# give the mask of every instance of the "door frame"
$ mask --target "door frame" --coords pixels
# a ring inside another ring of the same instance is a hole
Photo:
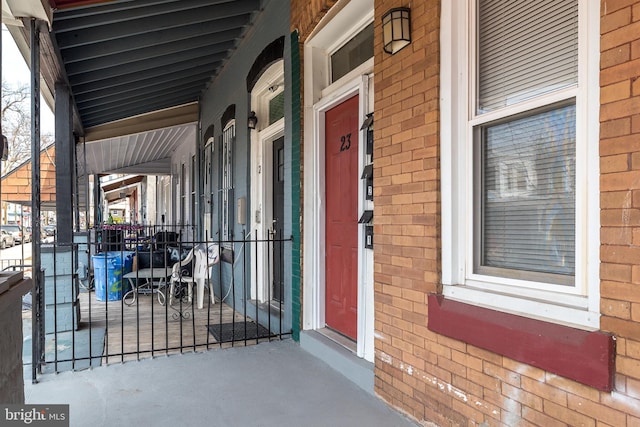
[[[359,94],[359,112],[364,122],[365,113],[373,112],[373,74],[374,58],[372,57],[336,81],[331,82],[331,55],[371,23],[375,21],[374,0],[345,1],[331,10],[315,28],[304,43],[303,81],[304,85],[303,126],[303,187],[302,284],[303,305],[302,310],[302,329],[307,330],[322,330],[325,326],[325,292],[324,229],[324,144],[324,112],[354,94]],[[364,227],[359,226],[358,279],[358,323],[356,349],[357,356],[373,363],[375,358],[374,301],[374,255],[372,250],[363,248]],[[365,205],[367,209],[373,209],[373,202],[365,200],[363,182],[359,187],[359,215]],[[359,131],[360,160],[360,168],[364,167],[363,158],[365,147],[365,131]],[[347,348],[353,350],[352,346],[347,344]]]
[[[285,135],[284,119],[280,119],[269,127],[259,132],[256,138],[256,144],[252,144],[251,165],[252,170],[251,179],[251,198],[252,220],[251,240],[266,240],[270,225],[273,219],[273,193],[272,189],[273,169],[273,157],[272,153],[273,141]],[[251,259],[255,259],[258,263],[251,263],[251,276],[256,278],[251,287],[251,299],[261,302],[266,302],[270,293],[268,288],[272,282],[269,276],[269,269],[267,264],[271,258],[267,256],[264,244],[251,245]]]
[[[251,105],[258,118],[257,129],[250,132],[250,169],[250,227],[250,240],[267,240],[270,226],[273,219],[273,194],[272,190],[273,164],[272,153],[273,141],[285,135],[285,117],[281,118],[268,126],[269,108],[269,100],[284,91],[284,60],[278,60],[265,69],[250,93]],[[272,282],[267,265],[271,258],[267,256],[265,244],[251,244],[251,259],[257,262],[251,262],[251,277],[256,279],[251,281],[250,299],[262,303],[266,302],[270,293],[269,288]],[[288,181],[285,173],[285,189]]]
[[[269,212],[272,215],[264,225],[271,224],[269,228],[273,229],[275,224],[276,202],[276,193],[275,195],[276,182],[282,186],[281,203],[281,212],[277,212],[280,216],[278,227],[279,233],[271,235],[274,241],[270,246],[271,253],[268,259],[272,260],[271,273],[267,278],[270,285],[270,300],[278,307],[282,306],[286,301],[284,296],[285,292],[284,283],[284,260],[285,256],[284,249],[285,212],[286,177],[285,168],[285,140],[284,135],[271,139],[270,160],[270,184],[271,193],[269,197],[271,204]],[[282,152],[282,171],[281,180],[277,180],[280,158],[275,156],[278,154],[275,144],[276,141],[281,141],[278,150]],[[276,291],[276,286],[282,284],[282,287],[279,292],[280,299],[275,299]],[[278,271],[279,276],[275,275]],[[279,278],[279,282],[275,280]]]
[[[357,94],[358,96],[358,114],[363,120],[369,108],[369,74],[357,73],[358,77],[352,79],[329,93],[313,105],[311,120],[313,144],[305,144],[305,174],[304,219],[305,240],[304,247],[305,254],[304,259],[305,270],[304,279],[304,314],[303,323],[304,329],[321,329],[326,327],[325,309],[326,305],[326,276],[325,253],[326,245],[325,236],[326,226],[325,222],[326,192],[324,173],[325,167],[325,112]],[[373,256],[372,251],[364,252],[364,227],[358,227],[358,312],[356,352],[358,356],[373,361],[373,286],[365,286],[372,281]],[[365,131],[359,129],[358,134],[358,176],[361,176],[364,164]],[[362,213],[364,206],[364,185],[358,185],[358,217]]]

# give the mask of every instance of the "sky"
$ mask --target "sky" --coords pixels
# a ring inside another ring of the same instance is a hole
[[[30,71],[27,65],[14,42],[13,38],[7,29],[2,24],[2,79],[12,86],[26,85],[30,86]],[[53,134],[55,128],[53,114],[47,105],[41,97],[41,132]]]

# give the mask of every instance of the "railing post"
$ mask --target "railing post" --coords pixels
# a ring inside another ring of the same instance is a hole
[[[31,137],[32,141],[31,148],[31,188],[32,210],[32,271],[33,279],[32,298],[35,297],[36,304],[32,304],[32,308],[35,318],[32,317],[32,334],[37,332],[37,336],[32,336],[32,381],[37,383],[37,370],[40,366],[40,352],[44,350],[44,307],[43,286],[44,276],[41,270],[41,258],[40,247],[41,243],[40,222],[40,209],[41,205],[40,178],[40,36],[39,21],[31,18],[30,25],[31,67]]]
[[[44,360],[45,337],[44,330],[44,295],[42,291],[42,287],[35,283],[43,283],[44,279],[44,271],[32,269],[33,281],[34,285],[32,293],[32,383],[37,383],[37,374],[42,372],[41,367]]]

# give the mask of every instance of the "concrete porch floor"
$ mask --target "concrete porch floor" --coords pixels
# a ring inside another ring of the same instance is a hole
[[[262,343],[254,346],[212,350],[205,352],[174,355],[99,367],[83,371],[41,375],[37,385],[25,379],[25,399],[28,404],[70,404],[70,426],[231,426],[303,426],[307,427],[316,426],[413,426],[417,425],[353,383],[319,359],[304,350],[292,340]]]

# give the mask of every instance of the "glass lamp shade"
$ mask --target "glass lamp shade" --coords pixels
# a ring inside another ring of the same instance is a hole
[[[411,43],[410,24],[410,9],[406,8],[395,8],[388,11],[382,18],[384,51],[393,55],[406,46]]]

